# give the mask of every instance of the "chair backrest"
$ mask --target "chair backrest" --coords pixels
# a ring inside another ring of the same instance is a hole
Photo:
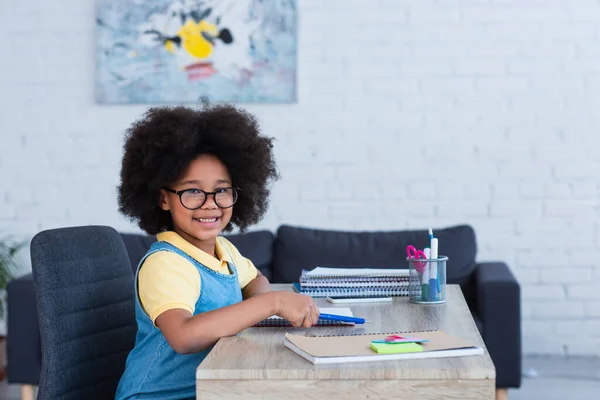
[[[137,328],[135,318],[133,276],[127,252],[119,234],[113,228],[101,226],[86,226],[65,228],[43,231],[34,236],[31,243],[31,256],[34,287],[36,295],[42,352],[42,363],[38,399],[106,399],[114,397],[119,380],[124,370],[126,358],[134,343]]]

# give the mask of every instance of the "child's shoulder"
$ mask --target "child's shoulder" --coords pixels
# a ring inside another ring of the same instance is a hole
[[[181,254],[165,249],[160,249],[160,250],[153,252],[146,257],[142,264],[145,267],[149,265],[156,266],[181,266],[189,264],[189,261]]]
[[[138,274],[138,280],[142,282],[149,282],[154,284],[160,285],[161,281],[177,279],[183,278],[190,281],[195,282],[199,281],[199,273],[196,267],[187,259],[176,253],[169,251],[157,251],[147,256],[140,266]]]

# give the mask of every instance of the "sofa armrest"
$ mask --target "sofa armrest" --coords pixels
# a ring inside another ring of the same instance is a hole
[[[32,274],[21,277],[10,281],[7,287],[7,378],[9,383],[28,384],[39,384],[41,361],[41,348],[36,301],[32,278]]]
[[[521,381],[521,317],[520,286],[508,267],[505,263],[498,262],[478,263],[475,274],[476,306],[478,314],[482,321],[483,329],[482,335],[487,348],[494,363],[497,373],[496,387],[520,387]]]

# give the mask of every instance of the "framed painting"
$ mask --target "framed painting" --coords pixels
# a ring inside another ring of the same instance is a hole
[[[103,104],[160,103],[196,103],[203,97],[214,102],[267,103],[291,103],[296,101],[297,35],[296,2],[291,0],[96,0],[96,101]]]

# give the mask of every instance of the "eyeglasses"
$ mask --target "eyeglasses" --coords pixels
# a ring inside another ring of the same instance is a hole
[[[237,200],[239,189],[231,187],[224,188],[220,188],[212,192],[207,192],[200,189],[188,189],[177,191],[167,187],[163,187],[163,189],[179,196],[182,206],[190,210],[195,210],[201,208],[205,203],[209,195],[212,195],[215,203],[219,208],[229,208],[233,206]]]

